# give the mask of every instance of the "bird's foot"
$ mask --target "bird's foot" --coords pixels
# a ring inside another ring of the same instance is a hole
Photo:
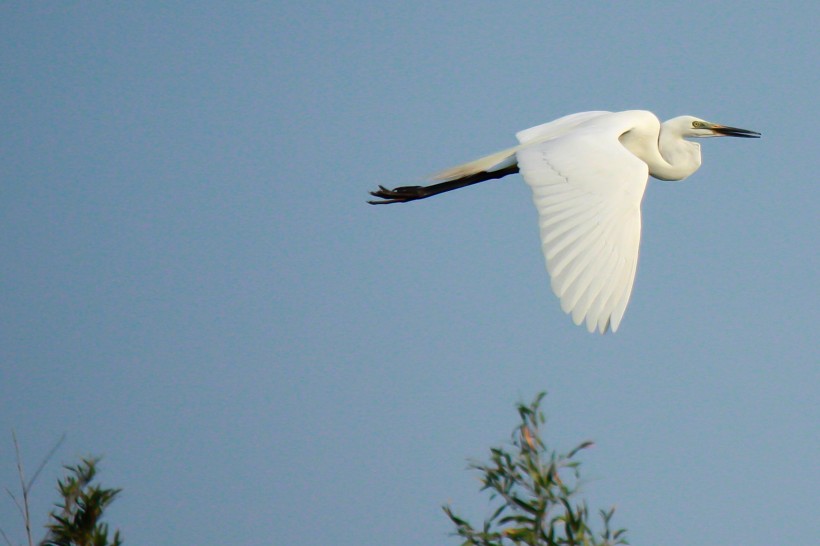
[[[371,200],[367,203],[374,204],[387,204],[401,202],[406,202],[423,198],[428,196],[425,186],[410,186],[398,187],[392,190],[380,185],[377,191],[370,192],[370,194],[382,200]]]

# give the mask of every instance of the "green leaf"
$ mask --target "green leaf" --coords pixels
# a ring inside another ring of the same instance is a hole
[[[612,546],[626,543],[624,529],[612,534],[608,526],[615,510],[600,511],[604,528],[600,535],[604,542],[599,541],[589,525],[589,511],[586,505],[573,500],[580,478],[580,462],[571,460],[578,452],[593,445],[590,441],[583,442],[565,455],[548,449],[543,439],[541,426],[546,420],[540,406],[546,394],[542,392],[529,404],[519,403],[516,407],[520,420],[510,436],[510,443],[504,446],[490,448],[490,460],[486,463],[472,462],[469,467],[481,475],[482,491],[488,491],[492,510],[490,517],[484,520],[483,532],[475,532],[469,523],[455,516],[447,506],[444,510],[456,526],[457,534],[468,539],[464,544],[476,546],[508,546],[522,544],[533,546]],[[565,469],[571,469],[574,480],[563,475]]]

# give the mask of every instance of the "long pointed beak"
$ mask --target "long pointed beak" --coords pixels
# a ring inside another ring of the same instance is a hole
[[[749,130],[738,128],[719,125],[716,125],[711,128],[713,132],[721,136],[728,136],[748,138],[760,138],[761,133]]]

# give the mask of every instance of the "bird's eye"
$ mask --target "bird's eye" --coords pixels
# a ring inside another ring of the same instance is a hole
[[[704,126],[704,123],[700,121],[693,121],[692,125],[694,129],[695,128],[700,128]]]

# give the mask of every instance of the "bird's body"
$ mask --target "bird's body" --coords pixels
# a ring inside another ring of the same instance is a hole
[[[655,114],[645,111],[606,112],[597,111],[573,114],[517,133],[519,145],[443,171],[433,177],[440,182],[434,185],[401,187],[391,190],[382,187],[371,194],[384,200],[370,202],[376,204],[416,200],[519,171],[533,191],[533,199],[539,214],[540,236],[553,290],[576,324],[585,322],[589,332],[618,329],[631,293],[636,271],[641,229],[640,205],[649,175],[662,180],[682,180],[697,170],[701,163],[700,145],[684,137],[730,136],[759,137],[759,133],[710,123],[691,116],[681,116],[661,124]]]

